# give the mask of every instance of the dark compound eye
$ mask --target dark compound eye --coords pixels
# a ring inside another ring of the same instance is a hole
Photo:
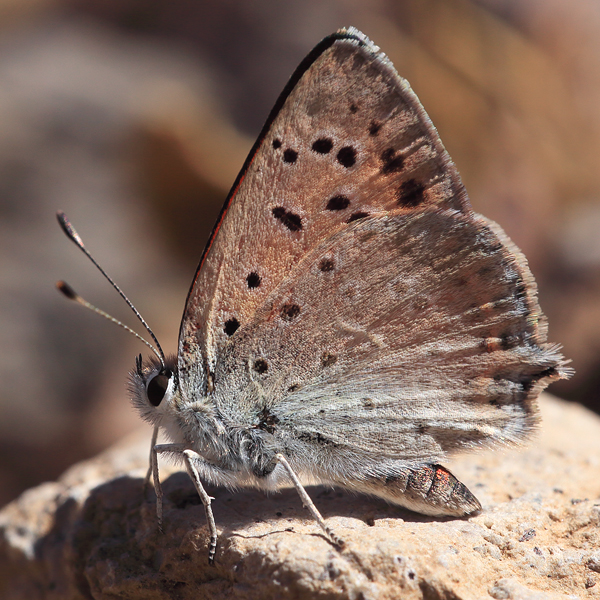
[[[155,407],[159,406],[165,395],[172,375],[171,371],[167,370],[158,374],[149,381],[147,387],[147,396],[150,403]]]

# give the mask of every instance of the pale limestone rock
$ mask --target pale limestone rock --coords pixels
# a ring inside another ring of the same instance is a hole
[[[421,599],[504,599],[535,600],[600,597],[600,418],[583,408],[545,395],[541,401],[543,424],[539,436],[526,448],[468,455],[447,464],[478,496],[485,508],[479,516],[466,520],[445,520],[422,517],[373,499],[318,487],[307,489],[328,521],[347,542],[347,549],[341,553],[328,543],[302,506],[293,488],[268,497],[257,491],[230,492],[221,488],[209,489],[220,535],[216,566],[207,565],[207,533],[203,509],[186,474],[165,464],[161,469],[166,494],[164,535],[157,532],[153,492],[144,501],[143,478],[147,469],[149,432],[131,438],[94,459],[72,467],[57,483],[47,483],[28,491],[0,512],[0,597],[7,600],[118,598],[131,599],[308,598]]]

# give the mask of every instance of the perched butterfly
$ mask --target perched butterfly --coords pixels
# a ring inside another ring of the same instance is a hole
[[[232,487],[249,486],[270,490],[292,482],[332,543],[343,543],[328,527],[303,488],[304,484],[323,483],[373,495],[426,515],[465,515],[481,510],[480,502],[439,462],[454,451],[523,440],[538,424],[537,395],[553,380],[571,375],[557,346],[546,344],[546,322],[536,300],[536,286],[525,259],[499,226],[474,213],[458,173],[417,97],[381,51],[356,29],[348,27],[324,39],[301,63],[279,98],[228,197],[192,282],[181,323],[177,358],[166,359],[162,353],[145,365],[139,357],[131,378],[133,401],[144,419],[155,425],[151,460],[161,519],[162,495],[158,476],[157,453],[181,456],[205,507],[211,535],[209,559],[214,560],[217,532],[203,481]],[[156,445],[157,430],[163,430],[173,443]],[[61,223],[70,236],[76,235],[65,217]]]

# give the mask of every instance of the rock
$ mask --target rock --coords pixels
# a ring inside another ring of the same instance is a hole
[[[434,519],[407,512],[376,499],[318,487],[308,487],[309,493],[333,529],[347,541],[343,553],[328,543],[292,488],[270,496],[251,490],[231,492],[223,488],[209,488],[220,538],[214,567],[207,564],[207,531],[203,508],[185,472],[160,464],[165,494],[164,534],[157,532],[154,492],[143,495],[150,434],[145,430],[91,460],[72,467],[57,481],[29,490],[0,512],[0,596],[4,599],[123,599],[318,598],[532,599],[591,598],[600,595],[600,418],[583,408],[546,395],[541,398],[543,422],[538,438],[527,449],[488,451],[456,459],[447,466],[477,494],[484,508],[480,515],[467,519]]]

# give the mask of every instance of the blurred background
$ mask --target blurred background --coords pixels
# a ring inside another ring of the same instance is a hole
[[[541,304],[550,321],[550,339],[563,345],[578,374],[570,381],[551,386],[552,393],[600,410],[600,4],[595,0],[267,0],[210,2],[199,0],[0,0],[0,475],[0,506],[37,482],[56,478],[68,465],[95,454],[141,423],[128,402],[125,376],[144,347],[117,328],[60,297],[53,284],[62,277],[89,300],[140,330],[126,306],[87,260],[62,234],[53,215],[64,209],[97,259],[123,288],[154,329],[166,351],[175,352],[184,300],[200,254],[225,196],[277,96],[300,60],[324,36],[350,23],[363,31],[389,55],[400,74],[409,80],[438,129],[465,182],[475,210],[499,222],[526,255],[539,284]]]

